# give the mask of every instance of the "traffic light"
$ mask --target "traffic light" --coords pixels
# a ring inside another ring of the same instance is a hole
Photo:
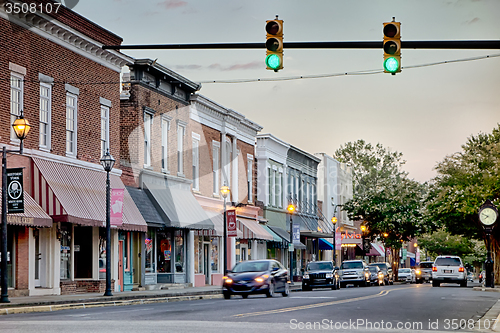
[[[401,72],[401,29],[400,31],[401,24],[400,22],[396,22],[391,22],[383,23],[383,31],[384,37],[383,41],[384,57],[384,61],[383,65],[385,73],[390,73],[394,75],[397,73]]]
[[[283,20],[278,20],[276,16],[276,20],[270,20],[266,21],[266,49],[267,49],[265,62],[268,70],[273,70],[276,72],[281,69],[283,69]]]

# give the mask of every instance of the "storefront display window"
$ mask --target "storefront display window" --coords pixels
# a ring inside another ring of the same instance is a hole
[[[212,273],[218,273],[219,271],[219,248],[218,243],[219,245],[219,238],[212,238],[211,241],[211,269]]]
[[[104,228],[99,228],[99,279],[105,279],[106,277],[106,229]]]
[[[158,273],[171,273],[172,271],[171,267],[172,255],[172,247],[171,232],[162,230],[157,232],[158,250]]]
[[[195,263],[195,273],[198,274],[202,274],[203,272],[203,237],[199,236],[195,236],[194,239],[194,245],[195,253],[194,257]]]
[[[185,259],[184,252],[184,246],[183,231],[181,230],[176,230],[175,233],[175,272],[178,273],[182,273],[185,271],[184,268]]]
[[[60,235],[60,280],[67,280],[71,278],[70,272],[71,268],[71,243],[72,225],[68,223],[61,223],[59,237]]]
[[[153,229],[148,228],[147,236],[145,240],[146,253],[145,264],[145,272],[148,273],[152,273],[156,272],[155,261],[155,256],[154,256],[156,240],[155,234],[155,230]]]

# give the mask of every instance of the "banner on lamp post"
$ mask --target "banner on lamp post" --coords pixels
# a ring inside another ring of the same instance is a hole
[[[300,244],[300,225],[298,224],[293,224],[293,244]]]
[[[23,168],[12,168],[6,170],[7,180],[7,213],[24,213],[24,206],[23,183]]]
[[[230,237],[236,237],[237,235],[236,215],[236,211],[234,209],[230,209],[226,211],[227,232],[227,236]]]
[[[110,224],[113,225],[117,226],[121,226],[123,222],[123,205],[124,189],[111,189],[110,202]]]

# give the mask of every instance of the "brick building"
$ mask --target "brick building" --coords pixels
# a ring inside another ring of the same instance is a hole
[[[104,44],[121,44],[121,38],[61,5],[57,17],[51,17],[43,13],[7,14],[1,6],[0,33],[3,49],[0,55],[0,103],[1,113],[0,142],[9,149],[18,149],[19,143],[12,133],[10,124],[22,113],[33,127],[24,142],[24,155],[10,154],[7,159],[8,167],[23,167],[24,171],[25,213],[8,215],[9,293],[15,295],[59,294],[102,290],[105,284],[101,270],[105,257],[105,173],[98,161],[108,148],[112,155],[119,156],[120,142],[120,125],[118,121],[120,114],[119,85],[121,68],[132,59],[118,52],[102,50]],[[112,276],[116,290],[123,290],[125,270],[131,272],[140,247],[138,234],[146,231],[146,224],[126,190],[123,201],[123,223],[112,230]],[[125,188],[120,179],[119,159],[111,173],[111,187]]]

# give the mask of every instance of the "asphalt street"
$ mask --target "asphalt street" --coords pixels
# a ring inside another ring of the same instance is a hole
[[[491,327],[496,323],[490,322],[481,322],[481,318],[500,299],[500,293],[480,292],[450,284],[444,284],[439,288],[433,288],[430,284],[416,285],[402,285],[360,288],[345,288],[336,291],[321,289],[308,292],[295,292],[286,298],[279,295],[273,298],[257,295],[244,299],[234,295],[230,300],[218,299],[113,307],[67,310],[52,312],[17,314],[0,318],[0,332],[205,332],[243,332],[268,331],[279,332],[302,331],[334,331],[338,332],[391,331],[398,332],[421,331],[453,331],[459,329],[465,332],[484,330],[486,325]]]

